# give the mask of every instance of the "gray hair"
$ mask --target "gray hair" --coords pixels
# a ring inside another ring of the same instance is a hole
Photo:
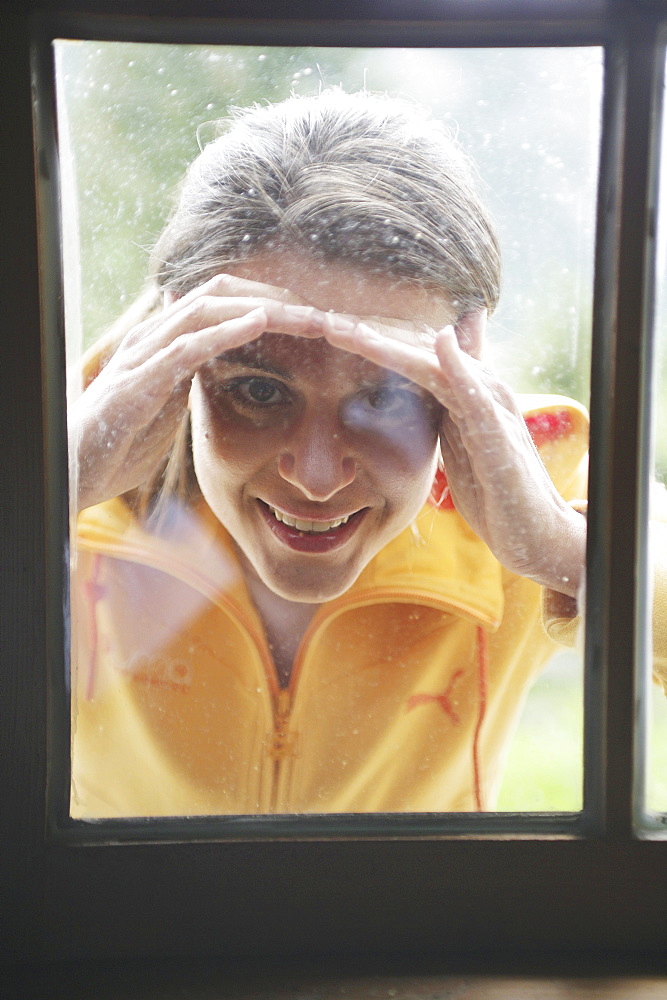
[[[491,313],[497,304],[500,286],[500,252],[492,223],[474,188],[472,166],[442,124],[431,120],[422,108],[403,101],[361,93],[350,95],[334,88],[314,97],[293,97],[278,104],[235,110],[221,126],[222,134],[207,146],[187,172],[175,212],[154,247],[150,269],[159,286],[180,295],[231,266],[270,251],[302,250],[314,260],[339,263],[443,293],[459,315],[484,305]]]
[[[181,295],[237,264],[269,252],[302,250],[313,263],[339,263],[390,281],[399,281],[443,295],[458,316],[481,307],[493,312],[500,292],[500,252],[494,228],[473,184],[474,169],[443,125],[430,119],[424,110],[407,102],[362,93],[350,95],[334,88],[314,97],[293,97],[281,103],[235,110],[221,126],[222,134],[207,146],[187,172],[176,208],[154,248],[150,268],[152,284],[141,303],[146,315],[160,309],[160,288]],[[156,526],[168,523],[173,499],[192,504],[201,495],[192,463],[189,416],[185,413],[167,455],[144,484],[124,497],[137,514]],[[90,382],[116,348],[130,321],[123,316],[84,360],[84,376]]]

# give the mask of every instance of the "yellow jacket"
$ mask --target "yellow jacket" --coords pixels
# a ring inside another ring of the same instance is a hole
[[[510,737],[530,684],[554,647],[541,622],[539,586],[505,571],[446,499],[424,507],[415,525],[393,540],[365,569],[347,593],[319,608],[298,651],[288,689],[280,689],[260,619],[246,591],[230,537],[204,504],[195,511],[179,509],[159,535],[147,533],[118,498],[80,516],[73,602],[73,659],[74,665],[72,814],[76,817],[379,811],[472,811],[493,806]],[[583,496],[586,478],[587,419],[579,405],[559,397],[523,397],[525,416],[557,488],[567,499]]]

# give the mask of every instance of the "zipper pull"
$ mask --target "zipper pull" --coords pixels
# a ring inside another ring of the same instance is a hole
[[[281,689],[278,694],[276,716],[273,733],[269,742],[269,756],[276,761],[282,760],[289,756],[294,755],[295,739],[293,734],[288,733],[289,716],[291,708],[291,699],[290,692],[286,689]]]

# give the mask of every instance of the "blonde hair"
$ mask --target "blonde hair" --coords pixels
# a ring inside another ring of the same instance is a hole
[[[461,314],[484,305],[491,313],[497,304],[500,286],[500,253],[494,229],[474,187],[472,166],[441,124],[430,119],[422,108],[407,102],[364,94],[348,95],[336,89],[308,98],[294,97],[282,103],[235,111],[220,127],[223,134],[207,146],[188,171],[175,212],[155,246],[150,269],[160,286],[181,295],[225,268],[268,250],[301,249],[311,257],[345,264],[442,292]]]
[[[219,126],[221,135],[204,148],[187,172],[175,210],[151,254],[147,312],[159,308],[160,289],[183,295],[212,276],[262,253],[301,250],[313,261],[334,262],[427,289],[445,297],[459,316],[482,307],[492,313],[499,298],[501,272],[499,247],[492,222],[474,188],[474,168],[441,123],[432,120],[421,107],[403,101],[361,93],[351,95],[334,88],[314,97],[293,97],[281,103],[234,110]],[[140,515],[159,514],[172,494],[191,502],[199,495],[189,444],[189,421],[186,414],[169,454],[151,479],[127,498]],[[103,343],[107,359],[127,326],[121,321]],[[98,349],[97,364],[90,362],[92,376],[104,362]]]

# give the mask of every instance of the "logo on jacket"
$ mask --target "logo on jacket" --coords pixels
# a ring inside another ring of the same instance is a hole
[[[445,690],[441,694],[419,693],[413,695],[408,699],[407,706],[408,712],[421,705],[432,703],[436,703],[450,719],[454,725],[460,725],[460,718],[452,703],[452,692],[454,687],[459,679],[466,672],[462,669],[458,669],[452,676]]]
[[[146,684],[183,693],[187,692],[192,685],[193,673],[191,665],[182,660],[163,657],[150,658],[143,653],[134,657],[127,669],[133,680]]]

